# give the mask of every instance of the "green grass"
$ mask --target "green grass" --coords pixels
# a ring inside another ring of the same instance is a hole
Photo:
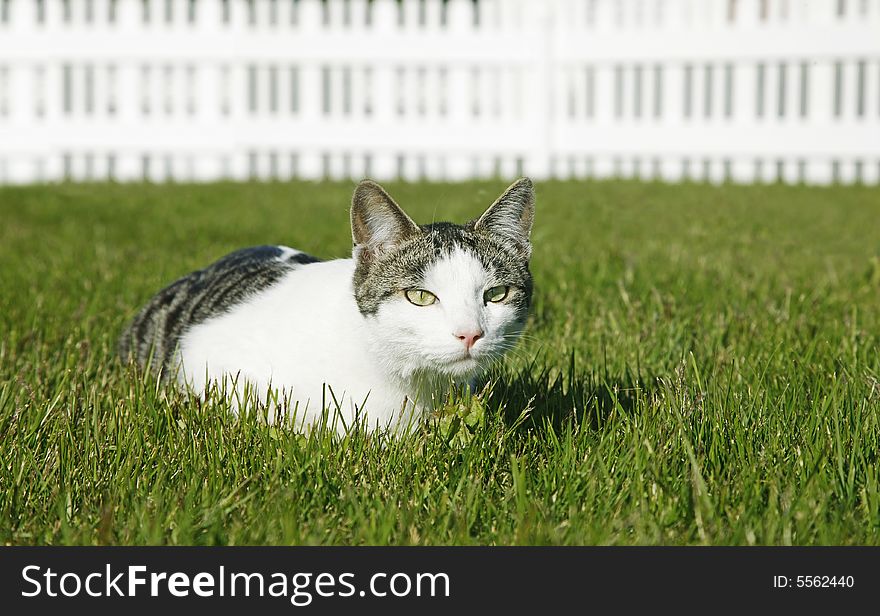
[[[122,326],[151,294],[173,279],[242,246],[282,242],[326,258],[346,255],[350,246],[347,212],[352,183],[179,186],[70,185],[0,189],[0,542],[19,544],[513,544],[880,544],[880,189],[546,182],[539,184],[533,265],[537,293],[527,338],[491,376],[493,387],[482,399],[486,417],[454,432],[449,421],[403,439],[381,441],[358,434],[341,439],[323,433],[305,437],[196,401],[121,367],[112,351]],[[473,218],[505,187],[502,181],[453,185],[388,185],[392,193],[418,221]]]

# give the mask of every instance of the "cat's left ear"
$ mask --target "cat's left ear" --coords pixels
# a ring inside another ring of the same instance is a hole
[[[359,183],[352,198],[351,217],[352,235],[355,257],[364,256],[369,257],[388,250],[412,235],[421,232],[418,226],[394,201],[380,185],[370,180],[364,180]]]
[[[531,250],[529,238],[534,218],[535,196],[533,184],[529,178],[520,178],[509,187],[483,214],[474,224],[474,229],[502,237],[504,240],[512,242],[529,257]]]

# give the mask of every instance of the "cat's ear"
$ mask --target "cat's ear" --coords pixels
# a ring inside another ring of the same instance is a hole
[[[529,256],[531,249],[529,239],[534,217],[535,197],[533,185],[529,178],[520,178],[509,187],[483,214],[474,224],[474,230],[500,236],[505,240],[512,242]]]
[[[359,183],[352,198],[351,223],[355,255],[373,256],[387,250],[414,234],[420,233],[419,227],[394,201],[380,185],[370,180],[364,180]]]

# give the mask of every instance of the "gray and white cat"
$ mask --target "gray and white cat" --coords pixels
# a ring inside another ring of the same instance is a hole
[[[236,251],[206,268],[183,277],[157,294],[138,314],[120,339],[119,354],[203,395],[211,385],[235,383],[227,392],[236,408],[245,383],[262,402],[273,396],[299,426],[314,424],[325,416],[340,432],[357,422],[370,428],[406,429],[457,386],[468,384],[515,343],[526,322],[532,291],[529,236],[534,214],[534,193],[531,181],[525,177],[512,184],[478,219],[461,226],[442,222],[418,226],[379,185],[366,179],[357,186],[352,199],[351,223],[354,246],[352,258],[322,261],[286,246],[264,246]]]

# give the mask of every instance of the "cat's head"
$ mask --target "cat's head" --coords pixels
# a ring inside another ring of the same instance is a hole
[[[446,375],[462,379],[471,378],[513,346],[525,325],[532,293],[532,280],[529,268],[531,248],[529,238],[534,212],[534,191],[531,181],[525,177],[512,184],[480,217],[462,226],[443,222],[418,226],[377,183],[366,180],[360,183],[353,196],[351,218],[355,261],[354,292],[358,308],[364,316],[374,350],[385,368],[406,377],[419,373]]]

